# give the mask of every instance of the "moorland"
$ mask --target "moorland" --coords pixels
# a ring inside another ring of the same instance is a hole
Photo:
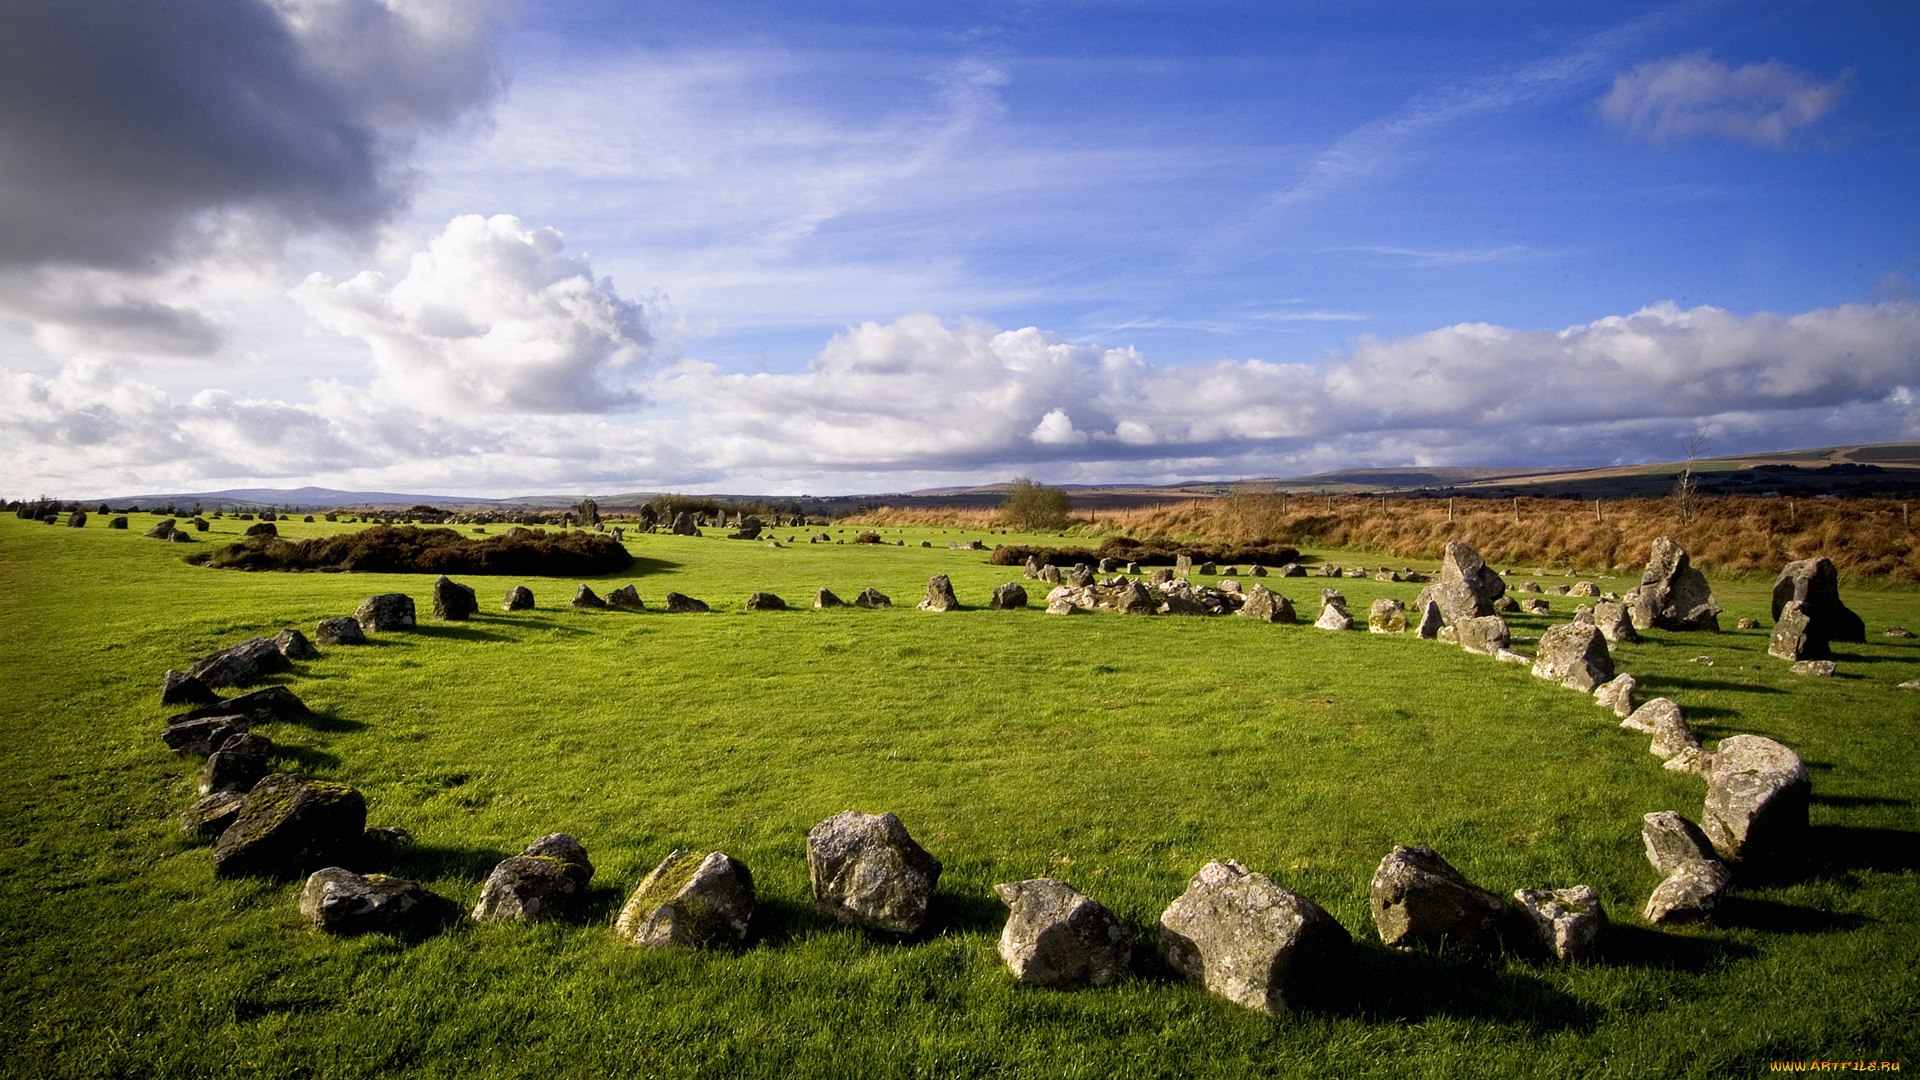
[[[987,592],[1019,572],[947,543],[1086,544],[1088,536],[995,534],[971,525],[873,524],[890,544],[807,544],[808,530],[777,530],[778,546],[706,536],[628,535],[631,567],[599,577],[473,576],[482,611],[463,623],[426,618],[430,574],[250,573],[190,565],[187,557],[238,539],[248,523],[220,518],[188,545],[143,538],[154,516],[135,514],[127,531],[0,518],[0,750],[5,756],[5,850],[0,852],[0,1072],[17,1076],[1279,1076],[1718,1076],[1763,1074],[1774,1061],[1920,1061],[1919,729],[1920,643],[1881,632],[1920,624],[1920,591],[1887,575],[1849,575],[1843,596],[1868,623],[1867,643],[1840,646],[1835,677],[1799,677],[1767,653],[1770,573],[1706,567],[1729,626],[1750,615],[1761,629],[1649,634],[1614,655],[1648,695],[1673,697],[1704,739],[1758,733],[1796,748],[1813,776],[1810,842],[1799,857],[1746,879],[1712,924],[1651,927],[1638,914],[1659,876],[1641,851],[1641,815],[1668,808],[1697,816],[1703,782],[1668,770],[1609,712],[1516,666],[1419,639],[1220,619],[986,611]],[[214,877],[208,847],[177,829],[199,770],[161,745],[161,674],[238,640],[349,613],[368,595],[412,594],[421,625],[325,653],[272,680],[298,692],[315,715],[268,726],[282,769],[352,784],[366,795],[370,821],[413,833],[394,870],[470,907],[490,867],[539,835],[566,831],[585,844],[598,870],[582,904],[543,926],[460,925],[421,940],[325,937],[302,926],[293,882]],[[1355,936],[1350,984],[1329,1007],[1274,1021],[1184,985],[1154,953],[1151,928],[1196,869],[1212,858],[1235,859],[1320,903]],[[1372,871],[1395,844],[1428,844],[1487,889],[1592,885],[1615,923],[1598,960],[1568,966],[1512,955],[1491,969],[1380,947],[1366,909]],[[844,809],[894,812],[945,867],[928,928],[903,941],[824,923],[813,914],[804,859],[807,829]],[[1063,879],[1113,909],[1136,934],[1132,976],[1117,986],[1064,993],[1016,987],[994,953],[1005,912],[991,886],[1043,874]],[[752,867],[761,901],[750,945],[735,952],[653,952],[623,945],[611,925],[627,892],[674,847],[724,850]],[[601,592],[631,582],[651,606],[670,589],[707,600],[710,615],[578,610],[566,603],[582,582]],[[1434,561],[1286,538],[1308,561],[1434,570]],[[848,596],[870,585],[894,598],[891,610],[808,608],[817,587]],[[966,610],[935,614],[912,607],[930,575],[948,574]],[[1421,586],[1369,579],[1340,581],[1355,610]],[[1519,647],[1571,613],[1572,598],[1552,597],[1552,614],[1510,616]],[[1621,593],[1638,579],[1625,555],[1580,575]],[[288,541],[336,537],[360,524],[281,521]],[[533,611],[499,611],[498,595],[520,583],[537,595]],[[755,590],[779,593],[796,611],[744,611]],[[1268,578],[1304,607],[1322,581]],[[1510,568],[1549,584],[1574,580],[1551,562]]]

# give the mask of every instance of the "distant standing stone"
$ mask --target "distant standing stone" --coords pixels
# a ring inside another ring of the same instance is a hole
[[[1029,598],[1024,588],[1017,583],[1007,581],[994,589],[990,599],[989,608],[995,610],[1025,609],[1029,603]]]
[[[1112,985],[1126,976],[1131,955],[1130,937],[1124,925],[1104,906],[1062,882],[1047,877],[994,885],[995,893],[1011,910],[999,942],[998,953],[1015,979],[1022,984],[1054,988]]]
[[[399,593],[389,593],[371,597],[360,605],[355,614],[365,632],[381,632],[411,629],[416,623],[414,602],[409,596]]]
[[[750,594],[745,603],[745,610],[752,611],[765,611],[786,610],[787,604],[778,596],[769,592],[755,592]]]
[[[635,587],[630,584],[612,589],[604,599],[607,608],[636,612],[645,610],[645,606]]]
[[[819,588],[816,593],[814,604],[814,608],[836,608],[844,605],[842,600],[828,588]]]
[[[1422,614],[1417,633],[1420,638],[1427,640],[1433,640],[1437,638],[1444,621],[1439,605],[1430,598],[1421,606]]]
[[[940,612],[952,610],[959,607],[948,575],[933,575],[928,582],[923,598],[917,606],[922,610]]]
[[[363,645],[367,643],[364,631],[358,619],[353,617],[341,617],[321,620],[317,625],[315,639],[320,646],[340,646]]]
[[[436,619],[446,621],[460,621],[468,619],[478,611],[477,597],[473,588],[453,581],[443,574],[434,581],[432,588],[432,611]]]
[[[571,607],[586,609],[603,609],[607,607],[606,602],[601,598],[587,585],[583,583],[578,586],[575,596],[570,603]]]
[[[880,609],[891,608],[890,598],[870,586],[857,595],[854,604],[858,607],[868,609]]]
[[[535,599],[533,593],[525,586],[521,585],[512,587],[506,594],[502,602],[502,609],[507,611],[532,610],[535,605]]]
[[[319,657],[320,653],[310,640],[300,631],[294,628],[283,628],[272,640],[277,649],[289,660],[307,660]]]
[[[672,614],[687,613],[710,613],[710,607],[704,602],[677,592],[669,592],[665,599],[665,607],[667,612]]]

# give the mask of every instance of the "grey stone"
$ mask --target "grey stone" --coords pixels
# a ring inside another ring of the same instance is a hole
[[[478,611],[477,597],[474,588],[453,581],[444,575],[440,575],[432,585],[432,610],[434,618],[445,621],[461,621],[469,618]]]
[[[207,758],[199,781],[198,794],[204,796],[219,792],[245,793],[269,773],[273,743],[264,736],[247,732],[228,736]]]
[[[843,601],[828,588],[819,588],[816,593],[814,604],[814,608],[835,608],[844,606]]]
[[[389,593],[371,597],[360,605],[354,614],[365,632],[379,632],[411,629],[416,623],[414,601],[406,595],[399,593]]]
[[[340,646],[363,645],[367,643],[364,631],[358,619],[353,617],[340,617],[320,620],[316,627],[315,639],[319,646]]]
[[[535,605],[534,594],[526,586],[514,586],[505,595],[502,602],[502,609],[507,611],[532,610]]]
[[[231,736],[247,733],[250,723],[267,719],[266,713],[242,715],[219,714],[201,717],[188,714],[171,720],[162,732],[163,743],[176,754],[208,757]]]
[[[245,801],[245,793],[228,791],[216,791],[201,797],[183,811],[180,820],[180,830],[203,839],[215,839],[236,820],[240,809]]]
[[[1487,615],[1456,620],[1451,628],[1457,636],[1456,643],[1465,651],[1493,656],[1506,649],[1510,642],[1510,632],[1504,619],[1496,615]]]
[[[1190,981],[1231,1002],[1271,1016],[1281,1016],[1325,1000],[1344,978],[1351,946],[1351,935],[1329,914],[1310,900],[1235,862],[1212,861],[1191,878],[1184,893],[1167,907],[1156,930],[1157,945],[1168,963]]]
[[[817,913],[835,921],[898,934],[912,934],[922,927],[943,866],[914,840],[894,814],[869,815],[849,810],[818,823],[808,834],[807,854],[809,875]]]
[[[606,608],[635,612],[646,610],[643,600],[638,596],[636,586],[628,584],[609,591],[604,600]]]
[[[340,867],[328,867],[310,874],[300,894],[299,912],[315,930],[341,936],[380,932],[406,937],[424,932],[443,921],[447,902],[415,882],[382,874],[359,875]]]
[[[570,835],[558,832],[533,841],[519,853],[495,865],[470,916],[477,921],[514,921],[531,924],[547,921],[561,914],[590,883],[594,870],[584,848]]]
[[[1438,604],[1430,598],[1420,606],[1422,614],[1417,630],[1418,637],[1427,640],[1435,640],[1445,622]]]
[[[294,628],[284,628],[274,636],[273,643],[283,656],[290,660],[307,660],[320,657],[320,653],[311,641],[300,631]]]
[[[710,607],[704,602],[677,592],[669,592],[664,599],[665,610],[671,614],[694,613],[710,613]]]
[[[1626,600],[1631,620],[1637,630],[1658,629],[1676,631],[1717,631],[1720,606],[1714,599],[1704,575],[1690,565],[1688,555],[1677,543],[1666,537],[1659,537],[1653,543],[1639,586],[1628,593]]]
[[[1595,688],[1594,697],[1596,705],[1606,708],[1610,708],[1623,719],[1631,716],[1636,707],[1634,697],[1637,687],[1637,680],[1630,674],[1621,673],[1617,675],[1611,680]]]
[[[1053,988],[1112,985],[1126,976],[1131,956],[1130,936],[1122,923],[1104,906],[1062,882],[1047,877],[994,885],[995,894],[1011,909],[997,949],[1015,980],[1023,984]]]
[[[1382,598],[1374,600],[1370,609],[1368,624],[1369,632],[1379,634],[1399,634],[1405,632],[1407,624],[1405,606],[1402,601],[1390,598]]]
[[[163,705],[185,705],[196,706],[210,704],[219,700],[219,695],[199,679],[178,670],[169,670],[164,674],[161,701]]]
[[[1246,594],[1246,598],[1237,613],[1241,616],[1271,623],[1290,624],[1296,622],[1296,614],[1290,599],[1270,591],[1262,584],[1255,584]]]
[[[1825,558],[1790,562],[1783,568],[1773,587],[1771,603],[1772,618],[1778,623],[1789,603],[1799,602],[1806,618],[1808,636],[1819,644],[1820,651],[1791,659],[1815,658],[1826,655],[1825,646],[1832,641],[1864,643],[1866,636],[1864,621],[1841,601],[1838,590],[1838,575],[1833,563]]]
[[[1677,812],[1665,811],[1644,815],[1643,841],[1648,859],[1665,878],[1650,897],[1643,916],[1653,924],[1696,920],[1707,917],[1717,908],[1732,883],[1732,876],[1700,829]]]
[[[210,687],[230,687],[257,682],[270,675],[291,671],[293,666],[271,639],[255,637],[204,657],[190,667],[188,673]]]
[[[234,821],[218,836],[213,855],[215,874],[222,877],[253,876],[282,877],[302,876],[324,867],[351,860],[358,851],[365,828],[365,800],[360,792],[345,784],[307,779],[287,773],[267,774],[249,790]]]
[[[1598,893],[1589,886],[1580,885],[1556,890],[1516,890],[1512,897],[1516,905],[1536,929],[1543,943],[1555,958],[1564,962],[1590,959],[1595,953],[1609,923]]]
[[[1550,627],[1541,637],[1532,671],[1536,676],[1588,694],[1614,676],[1613,664],[1603,636],[1595,626],[1579,623],[1566,623]]]
[[[609,605],[587,585],[583,583],[577,587],[576,594],[570,602],[570,607],[586,609],[604,609]]]
[[[169,540],[177,530],[177,520],[173,518],[163,518],[143,534],[145,537]]]
[[[765,611],[786,610],[787,606],[784,600],[775,594],[769,592],[757,591],[748,596],[745,606],[745,610],[752,611]]]
[[[1422,947],[1447,955],[1486,959],[1502,952],[1501,936],[1508,911],[1502,898],[1474,884],[1429,847],[1396,846],[1382,861],[1370,884],[1370,911],[1383,943],[1394,948]]]
[[[922,599],[917,606],[920,610],[939,612],[952,611],[959,606],[948,575],[941,574],[930,577]]]
[[[1314,624],[1316,628],[1338,631],[1351,630],[1355,621],[1339,604],[1327,603],[1323,607]]]
[[[997,610],[1022,609],[1028,607],[1029,599],[1024,587],[1016,583],[1008,582],[998,586],[993,590],[989,604],[990,609]]]
[[[1640,639],[1632,624],[1627,607],[1615,601],[1602,600],[1593,605],[1592,620],[1607,641],[1614,643],[1638,643]]]
[[[756,890],[748,867],[719,850],[700,856],[683,849],[670,853],[635,889],[617,919],[615,929],[620,936],[640,946],[654,948],[703,948],[740,945],[746,941],[756,903]]]
[[[1779,856],[1800,842],[1807,830],[1811,787],[1808,771],[1798,755],[1781,743],[1759,736],[1742,734],[1721,741],[1716,748],[1703,813],[1702,828],[1722,858],[1730,862],[1745,862]]]
[[[1522,609],[1526,614],[1543,615],[1547,614],[1551,611],[1549,602],[1543,599],[1535,598],[1527,601],[1522,605]]]
[[[1465,619],[1495,614],[1494,602],[1505,595],[1505,584],[1498,574],[1487,567],[1479,554],[1463,542],[1449,541],[1446,546],[1438,580],[1422,589],[1414,604],[1419,609],[1430,599],[1439,604],[1444,619],[1450,624]]]
[[[1837,670],[1835,662],[1831,660],[1804,660],[1794,663],[1789,669],[1792,674],[1809,676],[1828,677],[1833,676]]]
[[[867,609],[880,609],[891,608],[890,598],[870,586],[857,595],[854,602],[855,606]]]

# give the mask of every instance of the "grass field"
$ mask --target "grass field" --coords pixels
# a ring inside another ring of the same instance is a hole
[[[1704,784],[1668,771],[1605,711],[1514,666],[1416,639],[1220,620],[984,611],[990,587],[1018,573],[944,546],[963,533],[889,528],[906,547],[758,544],[710,538],[631,536],[632,570],[589,582],[600,594],[630,581],[653,607],[672,589],[710,602],[710,616],[571,610],[576,579],[473,578],[483,609],[470,623],[433,623],[426,576],[248,574],[192,568],[183,558],[246,527],[228,518],[191,546],[142,538],[147,515],[123,532],[0,519],[0,714],[6,847],[0,854],[0,1069],[13,1076],[1607,1076],[1750,1076],[1781,1060],[1896,1061],[1920,1069],[1919,693],[1894,688],[1920,676],[1920,640],[1881,636],[1895,622],[1920,629],[1920,592],[1849,589],[1870,641],[1841,649],[1838,678],[1797,678],[1766,654],[1767,631],[1654,635],[1615,654],[1648,696],[1673,696],[1706,739],[1753,731],[1796,747],[1814,776],[1813,843],[1806,861],[1746,885],[1716,927],[1649,928],[1637,914],[1659,878],[1641,853],[1640,815],[1671,808],[1698,819]],[[405,826],[418,839],[395,870],[468,907],[492,864],[549,831],[576,835],[598,872],[573,917],[540,927],[463,926],[418,942],[326,938],[301,928],[294,883],[215,880],[208,848],[176,830],[199,769],[161,746],[160,675],[226,644],[338,615],[387,590],[414,596],[423,625],[304,663],[285,681],[319,714],[309,723],[268,725],[284,768],[353,784],[367,795],[370,824]],[[1177,982],[1151,948],[1157,916],[1208,858],[1233,858],[1316,900],[1355,934],[1352,988],[1337,1009],[1270,1021]],[[1510,958],[1489,974],[1379,947],[1365,905],[1372,870],[1395,843],[1430,845],[1488,889],[1592,884],[1616,923],[1603,960],[1566,968]],[[803,854],[808,828],[844,808],[894,812],[946,868],[928,932],[902,943],[822,924],[813,917]],[[1016,988],[993,952],[1005,914],[990,886],[1047,873],[1112,907],[1136,932],[1134,976],[1115,988],[1061,993]],[[674,846],[724,850],[752,867],[762,903],[752,946],[737,953],[653,953],[621,945],[610,925],[628,890]],[[1768,615],[1765,582],[1716,581],[1725,619]],[[869,584],[894,598],[892,611],[806,609],[820,585],[848,598]],[[949,573],[966,611],[932,615],[912,608],[930,574]],[[1357,613],[1382,594],[1411,600],[1419,585],[1339,581]],[[1310,615],[1324,580],[1267,580]],[[1510,619],[1523,638],[1571,616],[1574,598],[1552,597],[1554,616]],[[764,588],[804,610],[745,613],[746,594]],[[514,583],[534,589],[535,611],[502,613],[498,598]],[[282,522],[293,538],[353,527]],[[1379,564],[1382,557],[1320,551],[1333,562]]]

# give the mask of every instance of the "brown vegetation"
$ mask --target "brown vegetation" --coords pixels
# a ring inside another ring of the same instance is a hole
[[[198,561],[208,567],[254,570],[341,571],[384,573],[420,573],[581,577],[617,572],[628,568],[633,561],[623,544],[604,534],[581,532],[541,532],[518,528],[498,537],[470,538],[446,528],[377,526],[354,533],[292,542],[272,535],[254,536],[211,552]]]
[[[1885,499],[1794,499],[1696,496],[1683,524],[1671,499],[1622,500],[1599,503],[1557,499],[1447,499],[1367,496],[1309,496],[1238,492],[1229,496],[1149,509],[1075,513],[1065,534],[1078,537],[1123,535],[1174,547],[1185,545],[1279,543],[1318,547],[1355,548],[1403,558],[1438,559],[1447,540],[1462,540],[1494,562],[1594,570],[1629,569],[1641,565],[1655,537],[1669,535],[1689,552],[1695,564],[1717,572],[1775,573],[1788,561],[1825,556],[1847,577],[1920,581],[1920,535],[1911,524],[1909,504]],[[876,525],[922,524],[983,531],[1001,527],[995,511],[900,511],[884,508],[859,520]]]

